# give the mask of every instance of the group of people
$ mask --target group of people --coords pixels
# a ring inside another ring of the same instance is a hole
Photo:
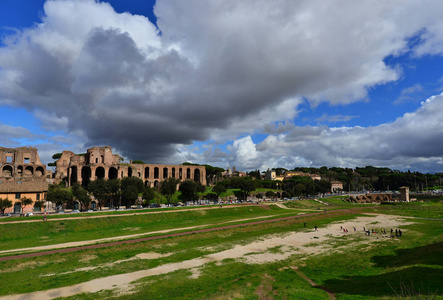
[[[363,228],[364,233],[365,231],[365,235],[370,236],[372,232],[372,234],[378,234],[376,233],[378,232],[373,229],[366,229],[364,226]],[[395,237],[400,237],[402,236],[402,232],[401,229],[395,229],[395,233]],[[342,227],[344,226],[340,226],[340,230],[341,230],[345,233],[349,233],[348,229],[344,228]],[[386,230],[383,228],[379,231],[383,234],[386,234]],[[391,231],[391,237],[394,237],[394,231],[392,228]],[[353,228],[355,233],[357,230],[354,226]]]

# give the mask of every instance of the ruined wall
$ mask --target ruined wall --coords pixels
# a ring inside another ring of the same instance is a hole
[[[16,181],[18,180],[22,181],[45,180],[46,166],[42,164],[38,155],[36,148],[31,147],[9,148],[0,147],[0,181]]]
[[[120,163],[120,156],[112,154],[112,149],[108,146],[103,147],[93,147],[87,150],[86,156],[76,155],[69,151],[64,151],[61,157],[56,163],[56,172],[55,177],[66,180],[69,186],[77,182],[85,186],[90,182],[102,178],[106,180],[111,179],[120,179],[126,177],[136,177],[142,179],[146,186],[156,187],[164,180],[168,178],[176,178],[182,180],[194,180],[206,185],[206,172],[204,166],[173,165],[155,164],[134,164]]]

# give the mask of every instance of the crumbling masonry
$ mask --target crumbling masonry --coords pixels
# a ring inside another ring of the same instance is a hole
[[[126,177],[136,177],[142,179],[146,186],[154,187],[159,186],[162,181],[168,178],[176,178],[182,181],[187,180],[193,180],[206,185],[206,172],[204,166],[179,165],[145,164],[121,163],[119,155],[112,154],[112,149],[108,146],[103,147],[93,147],[87,150],[86,155],[77,155],[70,151],[64,151],[61,156],[56,162],[56,169],[55,178],[61,180],[65,180],[69,186],[77,182],[85,186],[92,181],[102,178],[106,180],[111,179],[120,179]]]

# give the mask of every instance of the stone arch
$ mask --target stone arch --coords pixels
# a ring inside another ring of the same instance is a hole
[[[145,182],[145,187],[150,187],[150,182],[151,181],[147,180]]]
[[[190,168],[187,168],[186,171],[186,179],[191,179],[191,172]]]
[[[154,169],[154,178],[157,179],[159,178],[159,169],[160,168],[156,167]]]
[[[86,166],[84,168],[83,166],[81,171],[82,181],[82,185],[83,187],[87,187],[91,179],[91,168]]]
[[[108,173],[108,178],[111,179],[117,179],[118,177],[118,170],[114,167],[110,167]]]
[[[176,178],[176,170],[174,166],[171,170],[171,176],[172,178]]]
[[[128,177],[132,177],[132,173],[133,173],[132,167],[128,167]]]
[[[199,182],[200,182],[200,169],[196,168],[194,171],[194,181]]]
[[[14,175],[13,168],[13,167],[9,165],[5,165],[4,167],[3,165],[2,171],[3,177],[12,177]]]
[[[95,171],[95,175],[97,179],[104,179],[105,177],[105,169],[102,167],[97,167]]]
[[[183,172],[182,168],[179,168],[179,179],[182,180],[183,178]]]
[[[32,166],[26,166],[24,171],[24,175],[27,176],[33,176],[34,172],[34,170]]]
[[[80,210],[81,206],[79,201],[78,200],[74,200],[76,201],[73,201],[73,209],[76,210]]]
[[[17,173],[19,176],[23,176],[23,166],[18,166],[17,169]]]
[[[150,169],[151,168],[147,167],[145,169],[145,176],[143,177],[148,178],[149,178],[149,177],[150,173],[149,175]]]
[[[37,167],[35,171],[35,175],[39,177],[44,176],[45,172],[44,173],[44,168],[40,166],[38,167]]]
[[[98,201],[95,200],[91,201],[90,207],[92,210],[96,210],[97,208],[97,202]]]
[[[73,166],[71,167],[70,168],[70,184],[72,185],[76,183],[77,181],[78,183],[78,170],[77,166]]]
[[[163,169],[163,179],[169,178],[168,177],[168,169],[169,168],[165,167]]]
[[[159,185],[160,185],[158,180],[155,180],[154,183],[154,187],[157,187],[158,189]]]

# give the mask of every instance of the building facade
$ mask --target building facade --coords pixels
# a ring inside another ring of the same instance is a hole
[[[19,202],[22,197],[30,198],[34,203],[37,201],[43,201],[46,197],[48,187],[47,176],[51,176],[51,172],[47,172],[46,165],[42,164],[36,148],[31,147],[9,148],[0,147],[0,198],[4,199],[8,199],[13,202],[13,207],[6,210],[5,213],[21,213],[21,208]],[[34,205],[25,206],[23,213],[32,212]]]
[[[55,178],[59,180],[66,180],[68,187],[77,182],[86,187],[89,182],[102,178],[106,180],[111,179],[121,179],[125,177],[136,177],[142,179],[146,186],[154,187],[159,186],[162,181],[172,177],[182,181],[187,180],[194,180],[206,185],[206,171],[204,166],[180,165],[148,164],[122,163],[119,155],[112,154],[112,149],[108,146],[102,147],[93,147],[87,150],[87,153],[83,155],[77,155],[70,151],[64,151],[61,156],[56,162],[56,169]]]

